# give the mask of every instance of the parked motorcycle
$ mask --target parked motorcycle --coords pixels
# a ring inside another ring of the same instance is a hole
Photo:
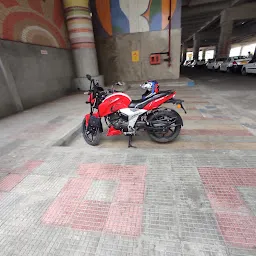
[[[160,143],[166,143],[175,140],[179,134],[183,123],[181,116],[173,109],[159,107],[165,103],[171,103],[187,112],[183,106],[183,100],[175,99],[176,92],[172,90],[163,91],[159,91],[159,84],[155,81],[148,81],[143,85],[141,87],[147,90],[139,100],[133,100],[126,94],[113,89],[105,91],[89,74],[87,78],[90,82],[90,89],[88,93],[89,97],[86,103],[90,105],[90,113],[86,115],[82,123],[82,131],[85,141],[90,145],[95,146],[99,144],[103,128],[101,120],[104,116],[107,126],[109,127],[107,136],[121,135],[122,134],[129,136],[128,147],[132,147],[132,138],[138,130],[145,130],[153,141]]]

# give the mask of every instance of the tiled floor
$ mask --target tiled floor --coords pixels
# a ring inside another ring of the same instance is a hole
[[[184,128],[178,140],[172,144],[163,145],[152,142],[143,134],[135,138],[134,143],[138,149],[127,149],[127,137],[103,138],[100,147],[89,147],[79,135],[70,146],[60,147],[52,145],[80,123],[87,110],[82,95],[71,96],[8,118],[0,121],[0,255],[79,255],[158,256],[163,255],[204,256],[208,255],[221,256],[256,256],[256,138],[252,129],[248,129],[224,109],[219,101],[218,95],[208,93],[200,86],[193,88],[181,87],[177,88],[177,97],[185,99],[189,115],[181,113],[184,120]],[[131,90],[130,95],[134,97],[139,91]]]

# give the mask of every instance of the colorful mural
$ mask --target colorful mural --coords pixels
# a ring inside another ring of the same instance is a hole
[[[16,41],[60,48],[69,48],[69,42],[66,27],[64,22],[64,18],[62,6],[62,0],[53,0],[49,1],[35,0],[0,0],[0,11],[1,15],[0,22],[0,38],[10,40]]]
[[[170,9],[170,2],[172,6],[172,10],[171,14],[172,18],[172,29],[180,28],[181,6],[181,0],[91,0],[95,26],[98,34],[107,36],[116,35],[114,34],[132,33],[150,31],[158,31],[168,29],[169,22],[168,20]]]
[[[94,36],[89,6],[89,0],[64,0],[63,2],[64,4],[66,16],[68,30],[69,32],[69,36],[72,48],[74,49],[87,48],[95,48]]]
[[[168,16],[169,18],[170,8],[170,1],[172,4],[172,11],[171,15],[172,17],[176,9],[177,0],[171,0],[173,1],[167,0],[150,0],[148,6],[147,10],[141,15],[146,18],[149,24],[150,31],[155,30],[159,31],[168,28],[169,23]]]

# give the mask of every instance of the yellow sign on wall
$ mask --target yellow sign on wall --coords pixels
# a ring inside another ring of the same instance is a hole
[[[132,62],[139,62],[139,51],[138,50],[136,51],[132,51]]]

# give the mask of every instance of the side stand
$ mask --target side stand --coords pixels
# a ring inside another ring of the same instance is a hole
[[[132,136],[134,135],[129,135],[128,146],[128,148],[137,148],[131,144],[132,140]]]

